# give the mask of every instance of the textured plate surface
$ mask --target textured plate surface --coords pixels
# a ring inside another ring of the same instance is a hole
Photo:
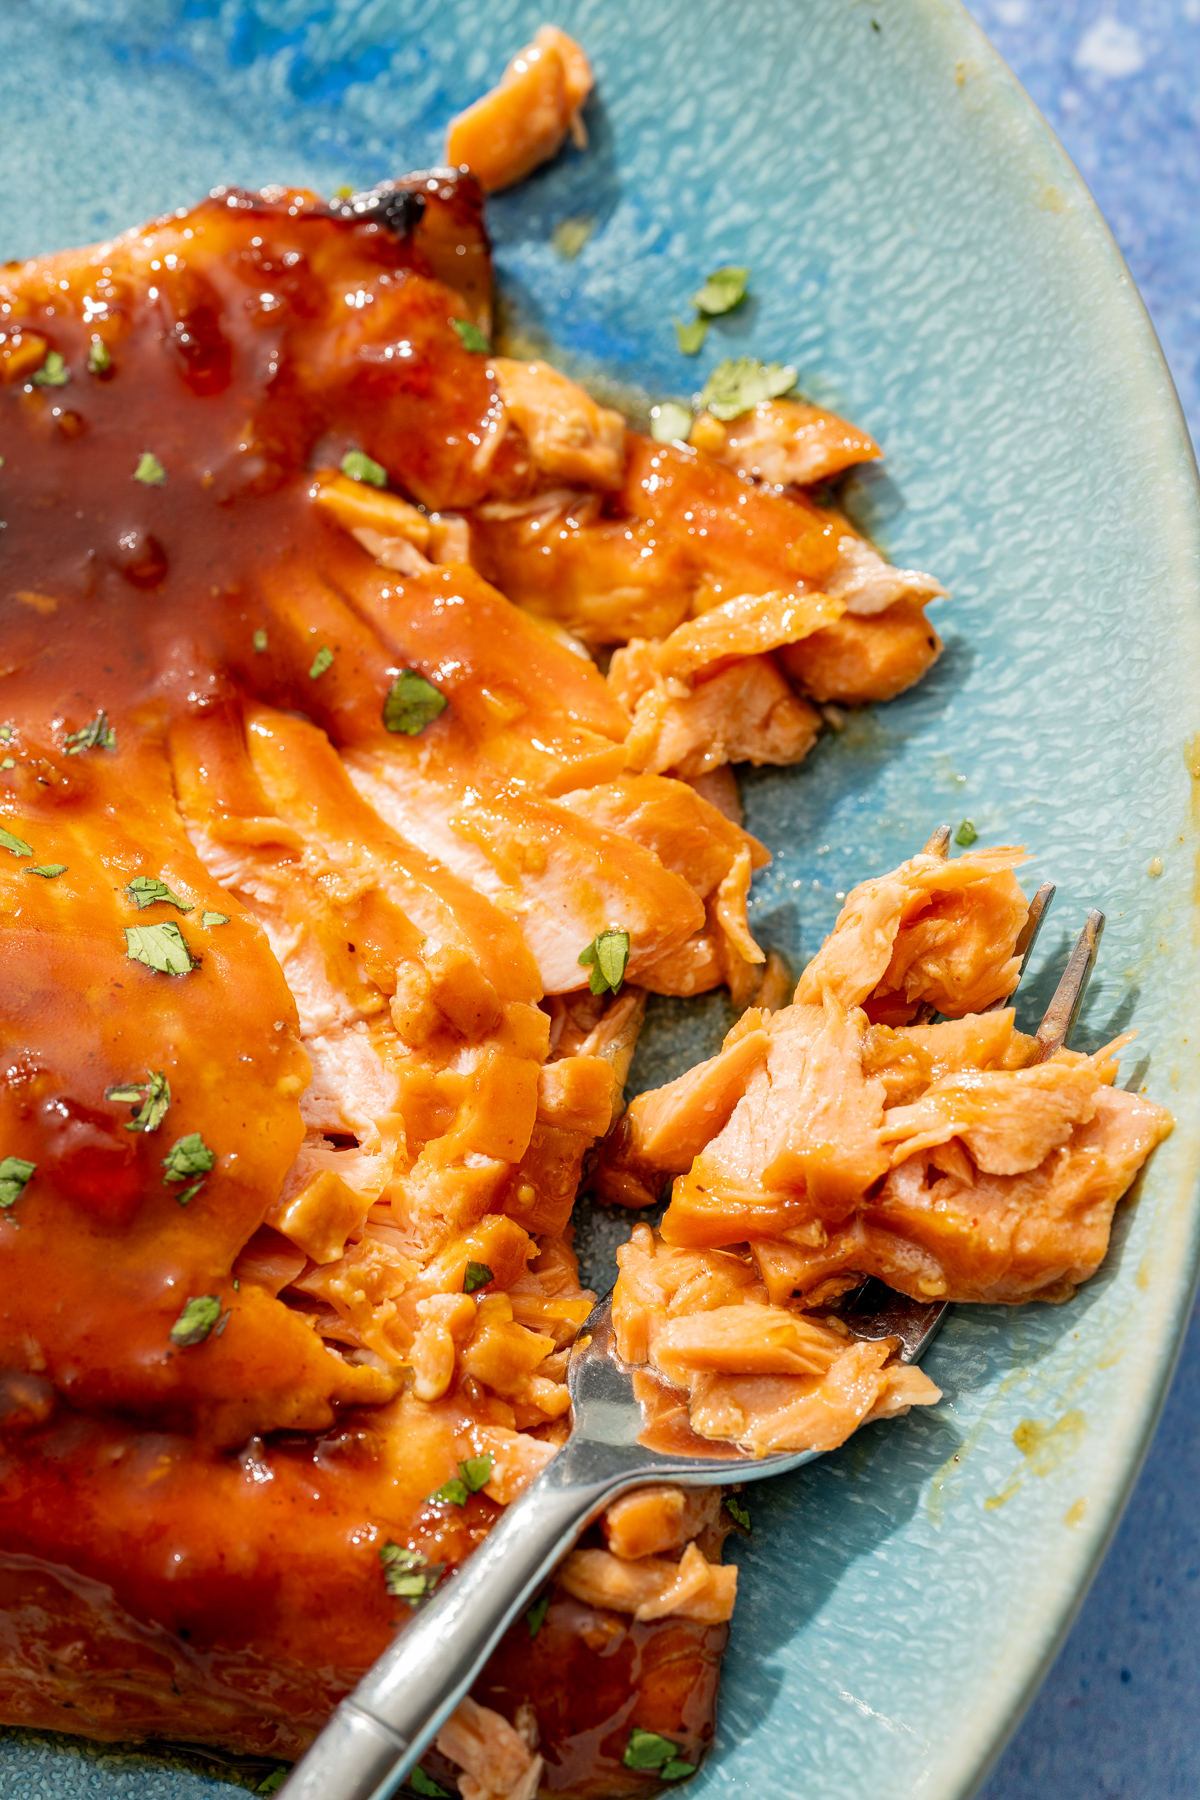
[[[721,355],[744,351],[797,363],[805,391],[865,424],[888,448],[887,475],[858,482],[854,505],[896,561],[934,569],[955,595],[934,613],[948,653],[917,692],[825,739],[802,769],[750,777],[748,823],[777,853],[753,896],[757,934],[797,961],[817,948],[848,885],[911,852],[937,823],[969,816],[986,840],[1027,842],[1061,890],[1023,1009],[1035,1015],[1067,938],[1093,902],[1110,914],[1102,960],[1075,1043],[1090,1049],[1134,1019],[1141,1033],[1124,1076],[1175,1108],[1180,1123],[1119,1218],[1105,1269],[1069,1306],[958,1311],[928,1361],[946,1396],[938,1409],[868,1433],[798,1477],[756,1490],[715,1751],[690,1794],[805,1795],[807,1800],[951,1800],[966,1795],[1024,1703],[1085,1585],[1136,1470],[1186,1313],[1196,1260],[1200,1103],[1195,867],[1199,825],[1186,743],[1200,722],[1200,543],[1194,470],[1172,390],[1132,284],[1095,209],[1047,129],[967,18],[950,0],[563,1],[551,13],[589,47],[600,78],[585,155],[573,153],[491,209],[501,277],[518,323],[584,373],[659,395],[687,393]],[[544,9],[512,0],[5,0],[0,16],[0,258],[91,240],[225,182],[305,181],[325,190],[437,160],[445,119],[492,80]],[[0,1740],[2,1800],[194,1800],[228,1789],[219,1778],[30,1733]],[[750,263],[754,298],[691,363],[677,355],[669,322],[710,267]],[[659,1007],[634,1071],[643,1086],[707,1049],[722,1025],[720,1002]],[[552,248],[551,231],[565,218],[589,220],[591,237],[570,262]],[[599,1219],[590,1236],[600,1260],[614,1227]]]

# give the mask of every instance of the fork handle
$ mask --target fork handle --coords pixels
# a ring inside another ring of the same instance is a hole
[[[614,1457],[611,1468],[596,1474],[594,1446],[586,1477],[568,1443],[515,1504],[509,1506],[481,1545],[426,1606],[419,1610],[331,1719],[284,1784],[288,1800],[383,1800],[393,1793],[476,1678],[501,1636],[588,1524],[619,1491],[647,1480]]]

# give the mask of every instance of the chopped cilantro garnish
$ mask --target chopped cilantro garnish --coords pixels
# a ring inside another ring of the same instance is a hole
[[[394,681],[385,699],[383,710],[383,721],[388,731],[417,736],[447,708],[448,700],[438,689],[415,671],[405,669]]]
[[[763,401],[784,395],[796,384],[797,372],[791,365],[765,364],[753,357],[739,357],[721,362],[711,373],[701,394],[701,405],[719,419],[729,420],[739,416]]]
[[[650,435],[657,442],[687,441],[692,427],[693,417],[691,409],[677,402],[665,401],[651,408],[650,423]]]
[[[535,1637],[543,1624],[548,1610],[552,1594],[548,1590],[524,1613],[531,1639]]]
[[[423,1554],[388,1540],[379,1551],[379,1558],[383,1566],[386,1589],[390,1595],[404,1599],[414,1608],[420,1607],[432,1597],[444,1568],[445,1564],[430,1564]]]
[[[334,661],[334,654],[327,646],[323,646],[317,651],[309,671],[310,678],[317,679],[327,671]]]
[[[745,1505],[736,1495],[726,1495],[723,1502],[725,1509],[739,1527],[748,1533],[752,1530],[749,1511]]]
[[[709,275],[703,286],[693,297],[693,304],[702,315],[718,316],[729,312],[741,303],[745,296],[750,271],[748,267],[722,266]]]
[[[139,910],[159,902],[168,903],[176,907],[181,913],[186,914],[194,910],[194,905],[180,898],[159,878],[140,874],[131,879],[125,890],[128,897],[135,902]]]
[[[67,865],[50,863],[39,865],[33,865],[25,872],[30,873],[49,879],[59,876],[67,870]]]
[[[13,1206],[36,1171],[36,1163],[22,1158],[10,1155],[0,1160],[0,1209],[7,1209]]]
[[[0,727],[0,742],[8,743],[14,734],[14,730],[12,726],[8,725],[4,725]],[[0,466],[2,466],[3,459],[0,457]]]
[[[960,824],[954,836],[955,843],[961,847],[968,847],[978,839],[978,833],[972,821],[964,819]]]
[[[174,976],[186,974],[197,966],[179,927],[173,921],[125,928],[128,958],[142,963],[153,971]]]
[[[215,1154],[207,1147],[199,1133],[191,1133],[177,1140],[161,1163],[165,1171],[163,1185],[178,1184],[198,1175],[201,1178],[176,1197],[180,1205],[186,1205],[203,1184],[204,1178],[216,1162]]]
[[[489,342],[477,325],[469,320],[461,318],[451,318],[451,323],[465,349],[475,353],[487,353],[490,349]]]
[[[255,1791],[260,1795],[271,1795],[276,1793],[283,1785],[290,1771],[284,1767],[279,1767],[266,1776]]]
[[[169,1333],[170,1340],[179,1347],[191,1347],[204,1341],[218,1322],[221,1312],[221,1303],[217,1296],[208,1295],[189,1299]]]
[[[256,654],[266,653],[268,646],[268,639],[266,629],[259,628],[253,632],[253,647]]]
[[[356,481],[380,488],[387,487],[387,473],[383,466],[376,462],[360,450],[351,450],[343,456],[340,467],[343,474]]]
[[[616,994],[621,988],[629,958],[631,945],[630,935],[627,931],[611,928],[600,933],[579,955],[578,963],[591,968],[589,984],[591,991],[598,995],[610,991]]]
[[[208,928],[225,924],[229,922],[229,916],[214,910],[207,910],[202,913],[201,920],[202,926]]]
[[[9,756],[0,760],[0,769],[6,770],[14,768],[16,766],[14,757]]]
[[[75,755],[93,749],[116,750],[116,735],[109,722],[106,711],[101,710],[88,724],[77,731],[66,735],[67,754]]]
[[[111,355],[104,341],[97,336],[93,336],[89,349],[87,361],[87,368],[90,373],[97,374],[107,373],[111,367]]]
[[[163,1071],[149,1072],[143,1082],[118,1085],[105,1090],[105,1099],[111,1102],[129,1104],[135,1108],[134,1118],[124,1127],[128,1131],[150,1133],[156,1131],[166,1114],[171,1102],[170,1084]]]
[[[166,470],[158,458],[151,451],[144,451],[140,456],[133,478],[146,485],[164,485],[167,480]]]
[[[0,827],[0,846],[7,850],[16,857],[32,857],[34,853],[31,847],[22,839]]]
[[[426,1800],[451,1800],[448,1792],[427,1776],[422,1768],[418,1765],[412,1769],[408,1778],[409,1783],[415,1792]]]
[[[41,367],[30,376],[33,383],[40,386],[59,387],[66,386],[71,377],[61,353],[55,350],[49,350]]]
[[[469,1492],[474,1493],[480,1491],[490,1479],[494,1468],[494,1458],[489,1452],[480,1456],[464,1460],[459,1465],[460,1473]],[[478,1268],[486,1265],[473,1265]],[[488,1279],[492,1278],[489,1270]]]
[[[636,1727],[631,1730],[622,1760],[625,1766],[633,1770],[656,1771],[666,1780],[675,1780],[694,1772],[695,1766],[681,1759],[676,1744],[658,1734]]]
[[[459,1476],[451,1479],[429,1496],[430,1503],[464,1506],[469,1496],[483,1488],[491,1477],[495,1459],[488,1453],[459,1462]],[[491,1279],[491,1272],[487,1271],[486,1279]],[[485,1265],[470,1265],[478,1269]]]
[[[682,354],[690,356],[698,354],[703,346],[708,333],[709,323],[708,319],[701,316],[687,322],[673,320],[679,350]]]
[[[484,1263],[473,1261],[468,1261],[463,1284],[463,1293],[468,1294],[494,1280],[493,1270]]]

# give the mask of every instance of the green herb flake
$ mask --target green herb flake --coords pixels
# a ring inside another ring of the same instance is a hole
[[[163,1185],[181,1183],[197,1175],[202,1178],[184,1193],[176,1197],[184,1205],[202,1185],[204,1176],[215,1166],[216,1156],[207,1146],[199,1133],[191,1133],[177,1140],[162,1161],[164,1172]]]
[[[321,676],[331,667],[334,660],[334,654],[327,646],[323,646],[317,651],[309,671],[310,678],[315,680]]]
[[[14,728],[9,725],[0,726],[0,742],[7,744],[12,738],[14,734]],[[3,459],[0,457],[0,466],[2,466]]]
[[[415,1792],[427,1800],[451,1800],[448,1792],[427,1776],[419,1765],[412,1769],[408,1778],[409,1783]]]
[[[0,1160],[0,1209],[8,1209],[13,1206],[34,1174],[37,1166],[34,1162],[10,1155]]]
[[[703,286],[693,297],[693,304],[700,313],[711,317],[726,314],[738,306],[745,298],[750,271],[748,267],[723,266],[710,274]]]
[[[385,488],[387,484],[387,473],[383,466],[376,462],[360,450],[351,450],[344,455],[340,464],[341,472],[353,480],[380,488]]]
[[[272,1795],[279,1791],[286,1779],[290,1771],[285,1767],[279,1767],[266,1776],[255,1791],[261,1795]]]
[[[464,1278],[463,1287],[464,1294],[469,1294],[491,1282],[494,1278],[493,1271],[484,1263],[473,1261],[468,1261]]]
[[[677,402],[666,401],[652,407],[650,414],[650,435],[656,442],[665,443],[688,440],[694,418],[691,409]]]
[[[268,648],[268,639],[266,629],[259,628],[253,632],[253,649],[256,654],[264,654]]]
[[[88,724],[77,731],[66,735],[67,754],[72,755],[95,749],[116,750],[116,736],[105,711],[101,710]]]
[[[551,234],[551,245],[559,256],[568,261],[575,260],[592,236],[595,228],[594,219],[582,216],[561,220]]]
[[[0,761],[0,769],[6,770],[14,768],[16,766],[14,757],[9,756]]]
[[[535,1637],[543,1624],[550,1604],[551,1594],[548,1589],[524,1614],[531,1639]]]
[[[30,377],[34,385],[50,387],[62,387],[68,384],[70,376],[62,354],[55,350],[49,350],[41,367]]]
[[[169,1333],[171,1342],[182,1348],[194,1346],[206,1340],[221,1316],[221,1303],[217,1296],[207,1295],[189,1299]]]
[[[149,1072],[143,1082],[117,1085],[104,1090],[106,1102],[132,1105],[136,1109],[133,1118],[124,1126],[127,1131],[150,1133],[156,1131],[164,1119],[171,1102],[170,1084],[163,1071]]]
[[[167,474],[162,462],[151,451],[144,451],[140,456],[132,478],[146,485],[162,486],[166,484]]]
[[[469,1496],[465,1483],[460,1478],[451,1478],[440,1488],[428,1496],[429,1504],[464,1506]]]
[[[479,1456],[461,1461],[459,1467],[462,1480],[470,1493],[480,1492],[491,1478],[494,1467],[494,1458],[489,1452]],[[484,1265],[472,1265],[479,1268]]]
[[[445,695],[423,677],[413,670],[404,670],[394,681],[385,699],[383,710],[383,723],[389,731],[413,736],[418,735],[446,709],[448,702]]]
[[[201,921],[202,927],[209,928],[229,923],[229,916],[217,911],[207,910],[202,913]]]
[[[731,420],[750,410],[761,402],[787,394],[795,385],[798,373],[794,367],[777,363],[765,364],[753,357],[739,357],[721,362],[711,373],[701,394],[701,405],[720,420]]]
[[[126,927],[127,957],[142,963],[155,972],[173,976],[184,975],[197,965],[179,928],[173,921]]]
[[[180,898],[159,878],[146,875],[140,875],[131,879],[125,890],[127,896],[141,909],[160,902],[171,904],[184,914],[190,913],[195,906]]]
[[[379,1551],[387,1592],[394,1597],[402,1598],[415,1609],[423,1605],[432,1597],[445,1565],[440,1563],[431,1565],[424,1555],[388,1540]]]
[[[0,827],[0,846],[7,850],[16,857],[32,857],[34,853],[31,847],[22,839]]]
[[[463,347],[470,352],[487,354],[490,349],[489,342],[477,325],[466,318],[452,318],[450,322],[457,334]]]
[[[665,1778],[673,1780],[694,1772],[694,1766],[682,1760],[678,1754],[679,1746],[656,1733],[635,1727],[631,1731],[622,1760],[625,1766],[633,1770],[656,1771]]]
[[[50,863],[39,865],[33,865],[25,872],[34,874],[47,879],[52,879],[67,871],[68,865]]]
[[[630,954],[631,940],[627,931],[610,928],[599,934],[579,955],[578,963],[591,968],[589,984],[592,992],[598,995],[608,992],[618,993],[622,985]]]
[[[698,355],[706,339],[709,327],[709,320],[702,316],[686,322],[674,318],[673,323],[680,352],[688,356]]]
[[[726,1495],[723,1502],[725,1509],[740,1528],[749,1534],[752,1529],[749,1511],[743,1502],[736,1495]]]
[[[968,819],[963,819],[954,835],[954,842],[961,847],[968,847],[976,841],[979,835],[972,821]]]
[[[87,360],[87,370],[93,374],[105,374],[111,369],[112,361],[110,353],[107,346],[101,338],[94,335],[89,348]]]

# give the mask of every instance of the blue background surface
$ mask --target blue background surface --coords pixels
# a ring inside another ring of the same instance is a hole
[[[987,1800],[1193,1800],[1200,1791],[1200,1360],[1200,1311],[1195,1313],[1162,1421],[1128,1511],[1070,1636],[1034,1704],[979,1797]],[[1177,384],[1195,444],[1200,442],[1200,0],[1128,0],[1115,12],[1109,0],[968,0],[971,11],[1051,124],[1096,197],[1145,299]]]

